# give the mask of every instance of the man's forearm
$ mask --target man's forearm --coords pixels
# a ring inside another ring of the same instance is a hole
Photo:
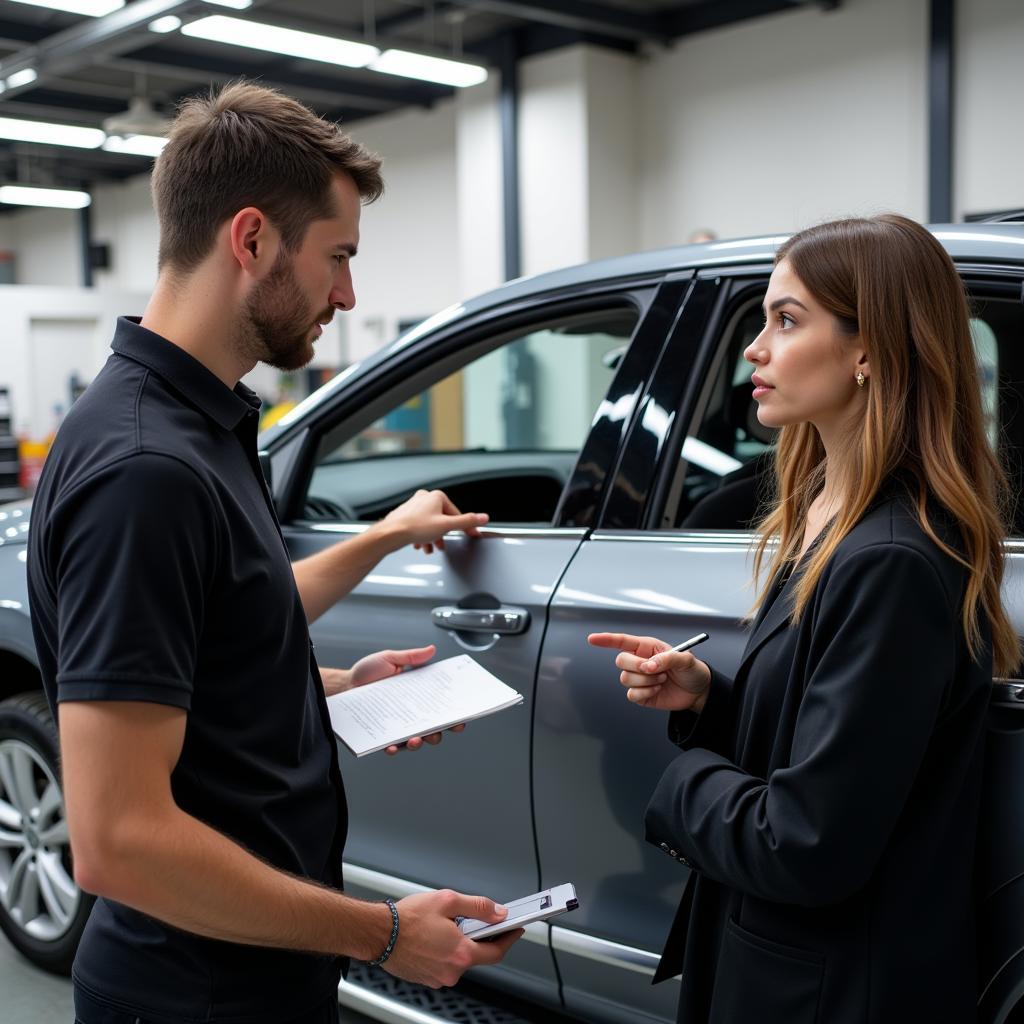
[[[381,520],[362,533],[335,544],[323,551],[292,564],[296,583],[308,622],[311,623],[350,592],[385,556],[405,544],[406,539],[400,527]]]
[[[273,868],[218,832],[175,807],[154,819],[142,820],[112,830],[114,835],[94,877],[82,878],[83,886],[181,929],[204,936],[244,944],[284,948],[372,960],[384,950],[391,930],[391,914],[385,905],[360,901]]]

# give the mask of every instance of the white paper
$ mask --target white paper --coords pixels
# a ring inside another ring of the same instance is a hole
[[[502,682],[467,655],[460,655],[403,672],[391,677],[345,691],[328,698],[327,703],[334,732],[356,756],[363,756],[406,741],[410,738],[436,732],[521,703],[522,695]]]

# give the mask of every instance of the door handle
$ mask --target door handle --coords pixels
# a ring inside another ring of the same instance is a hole
[[[442,606],[432,609],[431,616],[434,625],[444,629],[497,634],[521,634],[528,628],[530,621],[530,611],[520,607],[504,606],[488,609],[463,608],[456,606]]]

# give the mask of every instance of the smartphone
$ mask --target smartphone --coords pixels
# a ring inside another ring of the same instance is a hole
[[[493,924],[470,918],[456,918],[456,922],[466,936],[475,940],[487,939],[525,926],[530,923],[543,920],[577,909],[579,905],[574,886],[568,882],[530,896],[505,903],[509,913],[503,921]]]

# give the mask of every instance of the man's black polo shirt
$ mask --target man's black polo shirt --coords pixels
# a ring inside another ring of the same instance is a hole
[[[337,887],[347,818],[336,750],[299,594],[256,456],[259,399],[240,383],[233,391],[185,351],[128,319],[120,319],[112,346],[114,353],[65,419],[45,465],[32,511],[28,571],[32,623],[49,704],[85,700],[132,700],[172,705],[188,711],[183,751],[171,778],[177,805],[280,869]],[[75,963],[76,982],[146,1019],[182,1021],[283,1021],[323,1001],[339,982],[338,960],[209,940],[180,931],[127,907],[102,898],[95,905]]]

